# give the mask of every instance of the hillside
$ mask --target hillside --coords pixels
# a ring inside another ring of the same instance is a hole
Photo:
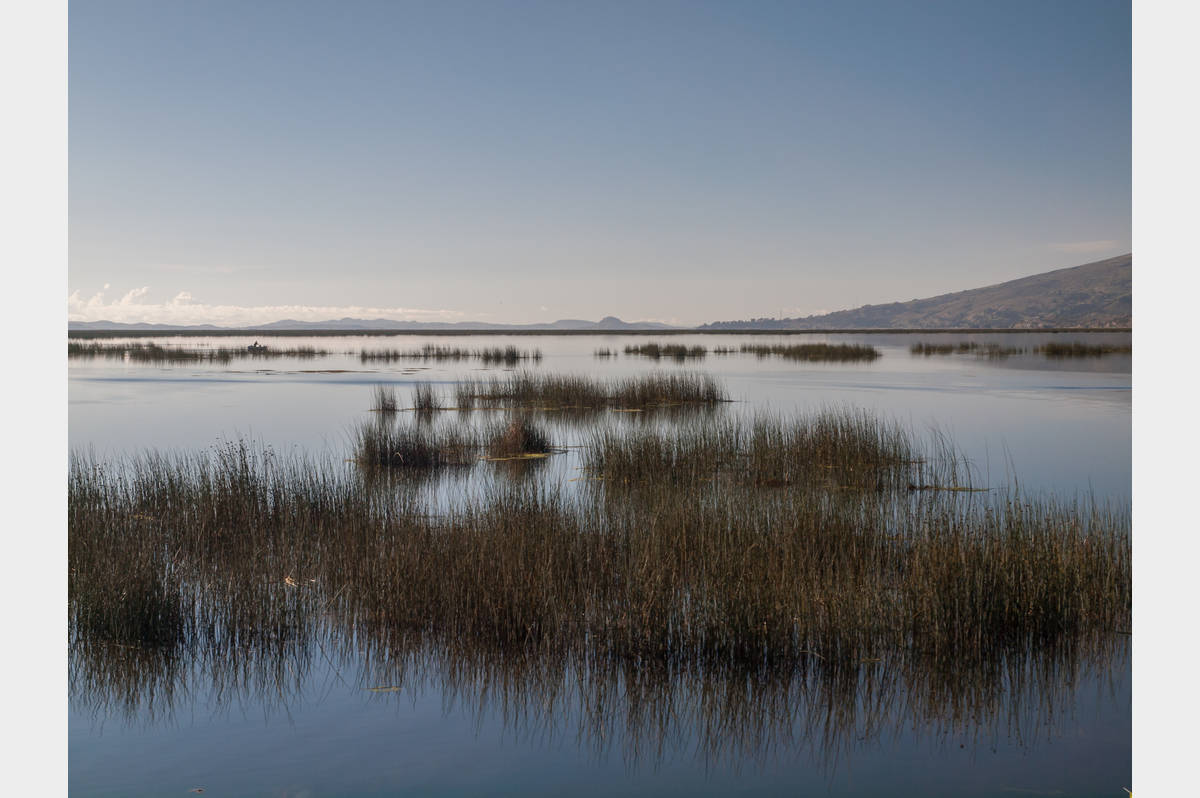
[[[866,306],[822,315],[798,318],[719,322],[703,325],[700,329],[837,329],[890,328],[894,329],[975,328],[1132,327],[1131,281],[1132,255],[1127,254],[1105,260],[1057,270],[985,287],[905,302]]]

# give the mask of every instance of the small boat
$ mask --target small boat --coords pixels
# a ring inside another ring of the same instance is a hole
[[[267,351],[267,347],[265,345],[261,345],[256,341],[247,347],[247,351],[251,353],[263,353]]]

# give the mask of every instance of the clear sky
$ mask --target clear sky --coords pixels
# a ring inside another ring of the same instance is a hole
[[[69,313],[71,319],[230,324],[349,316],[525,322],[613,315],[686,324],[758,316],[799,315],[967,289],[1130,251],[1130,6],[1127,0],[792,2],[322,2],[108,1],[71,3],[69,25]]]

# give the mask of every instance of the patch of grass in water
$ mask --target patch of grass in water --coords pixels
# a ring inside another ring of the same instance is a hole
[[[1099,357],[1111,354],[1131,354],[1132,349],[1131,345],[1099,344],[1086,344],[1078,342],[1066,343],[1057,343],[1051,342],[1038,347],[1034,351],[1053,359],[1093,357]]]
[[[624,349],[625,354],[650,358],[654,360],[659,360],[663,358],[669,358],[680,362],[691,359],[702,359],[707,355],[708,349],[703,346],[688,346],[677,344],[661,344],[653,342],[639,345],[627,345]]]
[[[787,345],[743,344],[740,348],[740,352],[753,354],[760,358],[772,357],[801,362],[850,362],[873,361],[881,356],[880,352],[873,346],[857,344],[834,344],[816,343]]]

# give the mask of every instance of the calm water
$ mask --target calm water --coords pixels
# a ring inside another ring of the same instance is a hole
[[[1097,668],[1081,664],[1009,683],[1004,712],[983,712],[948,725],[919,710],[920,697],[898,689],[884,711],[813,727],[821,705],[797,707],[797,717],[780,721],[777,707],[753,704],[732,724],[708,730],[686,683],[651,733],[631,721],[635,711],[619,701],[611,722],[598,728],[584,695],[509,692],[431,664],[393,691],[382,691],[366,660],[348,651],[318,652],[286,680],[218,692],[200,668],[168,699],[162,693],[122,706],[84,688],[73,689],[69,733],[71,792],[80,795],[181,795],[198,786],[208,795],[509,795],[608,794],[683,795],[1121,795],[1130,781],[1130,682],[1126,652],[1119,645],[1117,655]],[[228,364],[156,366],[102,359],[72,361],[69,366],[70,444],[104,459],[145,450],[197,450],[241,436],[283,450],[346,456],[351,425],[369,416],[371,385],[395,384],[402,398],[416,380],[449,387],[461,377],[504,371],[470,362],[361,362],[360,349],[415,348],[431,343],[472,348],[511,345],[544,353],[531,370],[613,376],[682,369],[710,371],[723,379],[737,401],[720,412],[797,411],[844,405],[870,408],[902,421],[918,434],[947,434],[974,466],[977,484],[1127,504],[1130,495],[1131,397],[1129,355],[1061,361],[1025,354],[998,360],[970,355],[912,356],[908,346],[917,341],[978,340],[1028,348],[1048,340],[1129,343],[1129,334],[926,336],[464,336],[293,337],[261,340],[275,347],[312,346],[341,353],[314,359],[236,359]],[[805,364],[738,354],[677,363],[626,356],[597,360],[592,352],[649,340],[710,347],[828,340],[874,344],[884,356],[867,364]],[[161,345],[245,347],[253,338],[163,338]],[[574,454],[566,454],[538,476],[550,481],[571,479]],[[587,427],[551,421],[556,443],[578,443]],[[638,423],[611,413],[602,423]]]

